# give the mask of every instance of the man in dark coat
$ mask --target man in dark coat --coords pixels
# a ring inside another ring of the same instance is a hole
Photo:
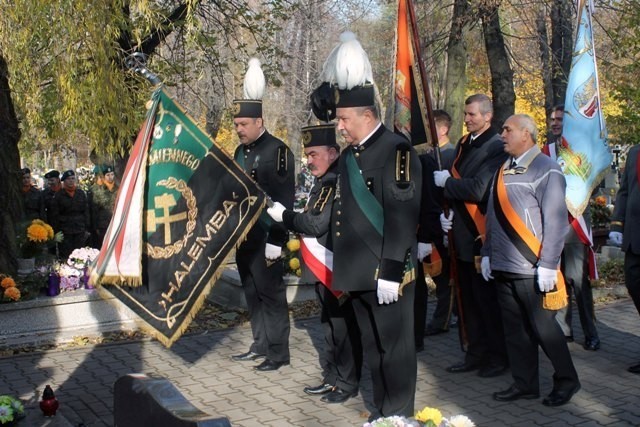
[[[52,170],[43,175],[46,180],[45,187],[42,192],[42,195],[45,212],[46,221],[50,224],[52,223],[51,212],[51,207],[52,201],[56,193],[61,190],[62,187],[60,179],[60,172],[56,170]]]
[[[625,254],[624,265],[625,283],[631,297],[640,314],[640,232],[636,231],[640,220],[640,146],[634,146],[629,150],[624,170],[622,176],[619,190],[616,196],[614,212],[611,221],[611,230],[609,238],[615,243],[620,245]],[[628,368],[629,373],[640,374],[640,362]]]
[[[362,363],[362,351],[359,331],[351,304],[344,303],[345,296],[332,289],[333,254],[329,234],[329,229],[337,179],[336,168],[340,150],[335,137],[335,125],[331,124],[306,127],[302,129],[302,140],[309,170],[316,179],[311,189],[304,212],[298,213],[292,210],[285,210],[283,205],[277,202],[267,211],[275,221],[283,222],[288,229],[302,234],[301,252],[303,263],[302,283],[313,283],[322,306],[321,320],[324,331],[324,347],[320,352],[320,362],[323,372],[323,381],[319,386],[304,387],[304,392],[311,395],[323,395],[321,400],[328,403],[341,403],[353,396],[357,395]]]
[[[51,203],[51,212],[52,226],[56,232],[61,231],[64,237],[59,246],[59,254],[62,259],[66,259],[74,249],[80,248],[86,245],[89,234],[88,230],[89,224],[89,212],[87,195],[82,189],[77,186],[76,173],[72,170],[68,170],[63,173],[61,178],[62,184],[62,190],[56,193]]]
[[[24,207],[24,220],[43,219],[45,218],[45,214],[43,201],[41,191],[33,185],[30,168],[21,168],[22,182],[22,191]]]
[[[440,216],[444,231],[453,230],[453,242],[457,259],[458,283],[460,287],[461,304],[458,308],[464,321],[463,327],[468,341],[468,347],[464,361],[448,367],[447,372],[458,373],[479,370],[478,375],[482,377],[493,377],[501,374],[507,369],[508,365],[500,312],[497,304],[495,283],[484,280],[479,271],[480,250],[485,237],[485,214],[490,182],[494,173],[507,157],[504,151],[501,137],[491,126],[493,111],[492,103],[489,97],[483,94],[475,94],[466,99],[464,110],[464,121],[469,133],[463,137],[457,145],[455,159],[450,171],[446,170],[433,172],[436,186],[444,188],[444,196],[451,203],[452,211],[449,217]]]
[[[454,300],[453,289],[450,282],[450,259],[447,248],[443,245],[443,237],[438,218],[436,222],[436,228],[434,228],[433,218],[426,218],[421,214],[421,230],[431,230],[440,258],[442,266],[441,273],[432,278],[436,287],[436,306],[426,329],[419,324],[417,326],[427,337],[448,331],[454,306]],[[442,169],[446,170],[450,168],[454,159],[455,145],[449,140],[449,131],[452,125],[450,116],[445,110],[434,110],[433,114],[440,152]],[[444,206],[443,190],[439,188],[432,188],[429,195],[426,191],[425,184],[423,182],[423,200],[426,196],[439,205],[438,217]],[[423,181],[429,180],[434,187],[433,171],[438,170],[434,152],[430,154],[434,161],[429,161],[430,165],[428,175],[426,178],[425,158],[423,160]],[[420,259],[421,238],[419,234],[419,245],[418,250]],[[418,288],[416,288],[416,300],[418,300]],[[420,332],[416,329],[416,336]],[[429,223],[423,223],[424,219]],[[425,202],[423,201],[423,212]]]
[[[286,289],[283,279],[282,246],[287,242],[288,234],[284,225],[273,221],[265,210],[248,233],[246,239],[239,247],[236,253],[236,262],[247,302],[254,341],[248,352],[232,356],[234,361],[252,361],[265,356],[264,361],[254,368],[259,371],[274,371],[290,363],[289,346],[290,329]],[[293,154],[285,144],[265,129],[262,116],[262,96],[264,92],[264,77],[258,59],[251,59],[246,78],[255,82],[249,75],[258,74],[262,88],[256,96],[246,92],[248,79],[245,79],[245,100],[235,100],[234,124],[240,143],[234,154],[234,159],[271,199],[282,204],[288,209],[293,209],[295,178]]]

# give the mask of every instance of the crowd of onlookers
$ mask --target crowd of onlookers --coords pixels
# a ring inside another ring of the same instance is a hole
[[[57,247],[58,257],[65,258],[75,249],[87,246],[100,248],[106,231],[110,223],[118,187],[115,177],[114,167],[108,165],[95,167],[95,181],[82,188],[79,184],[78,176],[74,170],[70,169],[63,172],[56,170],[51,170],[45,174],[41,189],[38,185],[39,178],[33,179],[30,168],[25,168],[21,170],[24,211],[23,220],[41,219],[51,225],[56,233],[61,231],[64,237]]]

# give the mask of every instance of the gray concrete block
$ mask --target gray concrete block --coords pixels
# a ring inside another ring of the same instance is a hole
[[[606,245],[608,246],[602,246],[601,249],[601,255],[602,257],[605,261],[613,259],[618,259],[623,260],[624,258],[624,252],[622,252],[621,248],[617,246],[610,246]]]

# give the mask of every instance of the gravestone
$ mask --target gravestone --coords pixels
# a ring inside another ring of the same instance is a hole
[[[231,427],[230,421],[226,418],[217,418],[205,413],[194,406],[186,399],[170,381],[164,378],[151,378],[143,374],[128,374],[118,379],[114,386],[114,422],[116,427],[140,427],[144,426],[163,427]]]

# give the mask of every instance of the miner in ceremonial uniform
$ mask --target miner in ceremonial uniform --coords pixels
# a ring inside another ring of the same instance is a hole
[[[305,211],[299,214],[291,210],[286,210],[282,204],[277,202],[267,211],[275,221],[283,222],[288,229],[302,234],[301,252],[303,263],[302,283],[314,283],[322,308],[321,320],[324,332],[324,347],[320,352],[320,362],[323,372],[323,380],[319,386],[304,387],[304,392],[310,395],[323,395],[321,400],[328,403],[341,403],[353,396],[357,395],[362,363],[362,351],[359,332],[351,303],[342,304],[346,296],[332,288],[333,254],[329,237],[329,228],[337,178],[336,171],[340,149],[336,142],[335,125],[331,124],[316,125],[302,128],[302,140],[309,170],[316,179],[310,191]]]
[[[562,257],[561,267],[566,282],[569,295],[575,294],[580,321],[585,337],[585,342],[582,346],[587,350],[596,351],[601,346],[595,320],[595,315],[590,276],[595,279],[595,255],[591,238],[590,216],[589,212],[585,212],[580,218],[575,218],[568,213],[569,222],[571,226],[567,234]],[[557,162],[558,147],[563,143],[562,137],[564,106],[559,105],[554,107],[551,116],[551,131],[553,140],[543,147],[542,151]],[[568,305],[558,311],[556,318],[562,329],[567,341],[573,341],[572,314],[573,314],[571,298],[570,297]]]
[[[45,215],[44,206],[41,191],[32,184],[31,170],[28,168],[21,169],[22,185],[22,191],[24,207],[24,220],[44,219]]]
[[[283,279],[282,246],[287,242],[288,234],[284,224],[274,222],[264,210],[236,252],[236,262],[247,302],[253,336],[253,342],[248,352],[232,356],[234,361],[253,361],[260,358],[266,358],[254,368],[261,371],[273,371],[290,363],[289,348],[290,329],[286,289]],[[240,143],[233,158],[270,198],[289,209],[293,208],[295,184],[293,154],[283,142],[272,135],[265,129],[262,114],[262,99],[265,88],[265,80],[258,60],[254,58],[249,61],[249,66],[244,83],[244,99],[234,101],[234,124]]]
[[[458,142],[451,170],[434,171],[434,179],[437,186],[444,188],[444,196],[450,203],[452,209],[447,217],[441,214],[441,223],[445,233],[452,229],[455,254],[457,261],[458,284],[460,288],[461,303],[459,307],[462,332],[466,332],[468,346],[464,361],[448,367],[447,372],[456,373],[479,370],[478,375],[482,377],[493,377],[503,373],[508,365],[501,319],[496,299],[496,290],[493,282],[484,280],[480,272],[480,252],[485,236],[485,216],[490,182],[493,175],[506,158],[500,135],[491,126],[493,107],[490,98],[483,94],[475,94],[466,99],[464,110],[464,120],[468,133]]]
[[[640,232],[636,231],[640,221],[640,146],[636,145],[629,150],[624,170],[621,179],[619,191],[616,196],[614,212],[611,221],[611,230],[609,237],[614,243],[620,246],[625,253],[624,266],[625,284],[638,312],[640,313]],[[640,355],[637,363],[629,367],[628,371],[635,374],[640,374]]]
[[[349,146],[341,154],[338,167],[339,179],[332,211],[331,235],[334,253],[333,285],[335,290],[348,293],[348,303],[352,304],[361,333],[364,358],[371,371],[373,389],[373,409],[369,420],[394,415],[413,416],[417,366],[413,333],[413,312],[415,279],[416,241],[422,179],[419,159],[412,147],[404,138],[387,129],[381,122],[378,108],[376,104],[371,67],[366,54],[352,32],[341,35],[341,43],[329,56],[323,81],[333,85],[338,129]]]
[[[537,126],[529,115],[518,114],[508,118],[503,127],[504,150],[510,156],[499,169],[492,185],[487,214],[487,238],[482,249],[482,274],[485,280],[495,279],[504,328],[510,364],[514,383],[507,389],[493,394],[494,399],[500,401],[513,401],[519,399],[534,399],[540,397],[538,347],[542,348],[554,367],[552,392],[541,402],[548,407],[566,404],[581,386],[562,330],[555,320],[556,310],[567,304],[566,288],[559,269],[561,253],[568,228],[565,194],[565,178],[558,164],[542,153],[536,144]]]
[[[52,223],[51,212],[51,205],[53,198],[58,191],[62,188],[60,178],[60,172],[56,170],[51,170],[44,175],[46,182],[45,187],[42,192],[42,195],[45,212],[46,221],[51,224]]]
[[[101,183],[94,186],[90,200],[91,210],[91,223],[94,240],[94,246],[100,248],[112,217],[118,190],[118,186],[115,180],[115,172],[112,166],[107,165],[102,168],[102,175]]]
[[[89,234],[88,230],[90,217],[89,211],[87,194],[80,188],[78,188],[76,175],[73,170],[68,170],[63,173],[61,178],[62,184],[62,189],[56,193],[51,203],[51,224],[56,232],[61,231],[65,237],[59,245],[60,257],[66,259],[74,249],[80,248],[86,245]]]

